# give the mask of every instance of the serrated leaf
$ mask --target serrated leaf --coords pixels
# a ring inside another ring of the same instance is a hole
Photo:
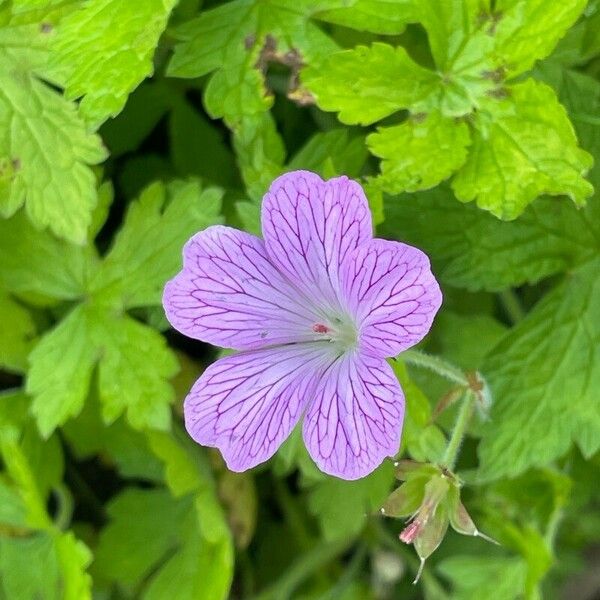
[[[501,0],[495,4],[495,10],[500,16],[494,31],[496,42],[496,51],[510,75],[517,75],[531,69],[535,62],[546,57],[554,48],[559,40],[576,21],[586,6],[588,0],[571,0],[567,2],[556,2],[552,0]]]
[[[190,180],[171,184],[168,188],[159,183],[149,186],[129,209],[124,223],[118,233],[113,246],[101,266],[90,286],[91,292],[120,296],[125,307],[129,308],[160,304],[164,283],[175,274],[181,263],[181,248],[192,234],[213,224],[222,222],[220,212],[222,192],[215,188],[202,189],[197,181]]]
[[[122,110],[129,95],[142,80],[153,73],[152,57],[176,0],[148,0],[140,4],[135,4],[122,0],[100,0],[85,4],[62,20],[51,46],[50,72],[64,85],[66,97],[70,99],[82,98],[78,109],[91,128],[95,129],[109,117],[114,116]]]
[[[108,309],[91,305],[80,305],[52,331],[43,337],[30,356],[31,369],[27,382],[27,390],[34,398],[32,409],[42,435],[47,436],[59,425],[80,412],[88,395],[94,367],[98,364],[98,383],[104,421],[110,423],[126,411],[128,421],[136,429],[150,428],[167,429],[170,422],[169,405],[173,398],[173,391],[167,380],[178,371],[178,363],[173,353],[166,347],[164,339],[157,332],[125,316],[116,316]]]
[[[595,383],[600,375],[600,259],[595,259],[581,267],[541,301],[529,315],[498,344],[482,368],[488,377],[494,397],[489,423],[484,427],[482,440],[479,449],[480,465],[479,476],[484,479],[518,475],[530,467],[545,465],[564,454],[573,442],[578,443],[584,454],[590,457],[600,446],[600,400]]]
[[[265,93],[264,76],[257,66],[266,47],[274,44],[277,56],[269,59],[278,60],[289,52],[297,52],[299,63],[318,61],[336,49],[336,45],[310,18],[317,11],[342,5],[341,1],[317,2],[310,0],[272,0],[266,3],[256,0],[237,0],[204,12],[194,19],[179,26],[175,31],[175,36],[179,40],[168,70],[169,75],[179,77],[198,77],[215,71],[206,88],[204,100],[208,111],[213,117],[224,117],[227,123],[235,129],[241,118],[252,117],[267,110],[272,105],[272,98]]]
[[[27,358],[36,330],[35,325],[29,312],[21,305],[0,289],[0,313],[3,317],[0,321],[0,367],[13,372],[22,373],[26,370]]]
[[[91,220],[91,214],[97,202],[96,179],[90,166],[103,161],[107,155],[98,136],[88,133],[73,104],[29,74],[6,73],[0,69],[0,216],[9,217],[24,205],[28,216],[36,227],[49,229],[58,236],[79,244],[84,243]]]
[[[179,366],[176,356],[166,345],[165,339],[156,331],[128,317],[113,317],[108,313],[99,313],[90,317],[91,336],[100,358],[98,372],[98,384],[104,422],[111,423],[125,411],[128,422],[136,429],[168,429],[170,425],[170,405],[174,396],[173,389],[167,381],[177,373]]]
[[[371,124],[401,109],[409,107],[423,100],[435,90],[438,80],[436,74],[416,64],[402,47],[394,48],[387,44],[375,43],[370,47],[363,46],[333,54],[322,65],[305,69],[302,74],[302,81],[314,95],[319,106],[325,110],[339,111],[339,119],[345,124]]]
[[[469,128],[465,122],[443,118],[438,111],[423,115],[414,115],[399,126],[381,128],[375,133],[368,135],[367,142],[371,153],[382,159],[380,176],[377,181],[389,193],[409,192],[431,188],[449,177],[462,166],[467,158],[471,137]]]
[[[476,200],[479,206],[504,219],[514,219],[522,213],[525,207],[541,194],[567,195],[579,206],[593,193],[593,186],[582,177],[592,166],[592,157],[577,146],[577,139],[564,109],[558,102],[552,89],[542,84],[529,80],[512,87],[508,98],[500,99],[490,98],[483,103],[475,121],[475,130],[471,151],[465,164],[453,181],[452,186],[458,198],[465,202]]]
[[[383,158],[382,174],[376,181],[384,191],[395,193],[425,189],[458,172],[452,184],[461,201],[477,200],[479,206],[504,219],[514,219],[540,194],[567,195],[580,206],[594,190],[584,178],[592,163],[590,156],[580,149],[568,118],[550,89],[531,80],[516,84],[506,79],[531,66],[537,58],[550,52],[565,29],[581,11],[585,2],[578,0],[565,8],[546,1],[507,0],[501,8],[474,1],[441,3],[434,0],[424,0],[413,4],[414,14],[410,19],[421,23],[427,32],[435,66],[431,69],[420,66],[410,58],[404,48],[379,43],[336,53],[316,67],[310,66],[303,72],[303,81],[322,109],[337,112],[341,121],[350,124],[371,124],[406,108],[412,117],[398,126],[384,129],[370,136],[368,142],[372,153]],[[509,32],[521,37],[511,60],[512,38]],[[470,137],[474,140],[467,152]]]
[[[285,149],[283,141],[277,131],[274,120],[269,112],[252,117],[244,118],[240,126],[234,133],[233,144],[247,192],[252,200],[260,201],[272,181],[282,173],[285,156]]]
[[[584,262],[596,253],[598,232],[593,223],[600,203],[592,198],[585,210],[551,199],[540,199],[528,208],[518,220],[504,223],[472,206],[457,203],[449,190],[442,186],[430,191],[389,199],[385,205],[386,220],[379,228],[379,235],[400,239],[424,249],[432,259],[436,275],[449,284],[475,291],[481,289],[496,291],[526,283],[534,283],[547,276],[564,271],[576,264]]]

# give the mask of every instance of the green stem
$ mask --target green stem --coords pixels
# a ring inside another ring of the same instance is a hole
[[[61,531],[68,529],[72,518],[74,507],[74,502],[73,497],[68,487],[61,482],[52,489],[52,490],[57,502],[57,510],[54,520],[54,524],[57,529]]]
[[[447,362],[443,359],[439,357],[427,354],[419,350],[412,349],[403,352],[399,355],[399,359],[409,364],[433,371],[442,377],[452,382],[465,387],[469,387],[469,382],[465,374],[458,368]]]
[[[527,315],[517,295],[511,288],[503,290],[499,294],[499,296],[503,306],[513,325],[522,320]]]
[[[276,582],[266,590],[254,597],[254,600],[288,600],[295,597],[294,593],[299,586],[308,578],[325,565],[346,551],[350,545],[352,541],[351,539],[345,539],[325,544],[320,544],[310,551],[306,553],[296,560],[283,576]]]
[[[449,441],[442,459],[442,464],[450,470],[453,469],[472,414],[476,396],[470,389],[465,392],[463,401],[458,413],[454,427]]]

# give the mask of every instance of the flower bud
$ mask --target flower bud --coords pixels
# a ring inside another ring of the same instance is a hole
[[[445,535],[449,525],[460,534],[480,537],[497,544],[493,539],[479,532],[460,499],[460,481],[455,475],[443,467],[411,461],[402,461],[396,464],[398,478],[403,479],[404,483],[389,496],[381,509],[382,514],[392,517],[409,517],[407,524],[399,536],[401,541],[408,544],[413,544],[421,562],[415,582],[419,579],[426,560],[439,546]]]

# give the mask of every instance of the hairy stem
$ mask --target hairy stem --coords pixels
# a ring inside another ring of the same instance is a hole
[[[408,364],[430,370],[436,373],[447,380],[468,388],[470,384],[465,374],[458,368],[439,357],[427,354],[419,350],[411,349],[404,352],[398,357]]]
[[[442,459],[442,464],[451,471],[454,468],[462,442],[472,415],[476,396],[472,390],[468,389],[465,394],[454,425],[451,436]]]

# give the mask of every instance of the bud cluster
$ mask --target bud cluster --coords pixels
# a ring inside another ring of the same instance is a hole
[[[407,524],[400,534],[400,540],[408,544],[413,544],[421,563],[415,582],[419,579],[426,560],[439,546],[447,531],[449,525],[460,534],[481,537],[491,542],[496,542],[478,530],[460,499],[460,491],[461,483],[458,477],[447,469],[441,466],[409,460],[403,460],[396,463],[396,477],[403,482],[388,498],[381,509],[383,516],[398,518],[408,518]]]

